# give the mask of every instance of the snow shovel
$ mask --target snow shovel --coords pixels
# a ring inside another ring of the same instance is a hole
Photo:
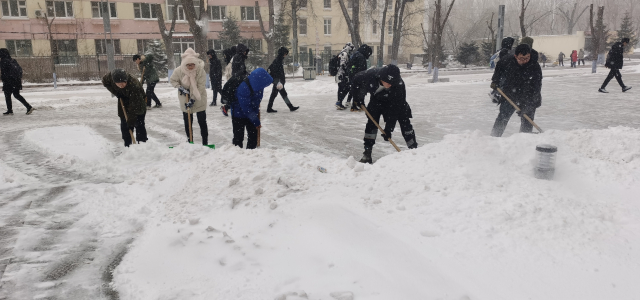
[[[514,107],[517,112],[521,112],[521,109],[507,96],[504,93],[500,88],[497,88],[497,91]],[[523,113],[520,114],[529,122],[541,133],[543,133],[543,131],[530,117]]]
[[[257,146],[255,147],[260,147],[260,140],[261,136],[260,131],[261,133],[261,128],[258,128],[257,131]],[[258,114],[259,120],[260,118],[260,110]]]
[[[363,103],[360,108],[366,113],[368,117],[376,126],[380,131],[386,133],[372,117],[364,105]],[[394,143],[390,137],[389,136],[388,140],[394,147],[398,152],[402,152],[401,151],[398,146]],[[355,102],[355,99],[354,100]]]
[[[141,88],[144,82],[144,74],[146,67],[143,67],[143,68],[140,81],[141,86]],[[144,101],[145,99],[145,104],[149,103],[147,101],[147,97],[145,93]]]
[[[122,107],[125,118],[125,120],[128,124],[128,119],[124,104],[123,105],[123,101],[119,98],[119,101]],[[136,140],[135,140],[133,132],[129,129],[130,136],[133,144],[136,144]]]
[[[187,108],[188,117],[189,129],[189,143],[193,144],[192,126],[191,115],[191,107]]]

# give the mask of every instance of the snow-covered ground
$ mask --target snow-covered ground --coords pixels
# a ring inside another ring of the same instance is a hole
[[[209,138],[217,150],[187,144],[174,90],[162,83],[156,89],[165,107],[149,111],[146,118],[150,142],[123,149],[114,99],[101,87],[28,88],[22,94],[37,110],[29,117],[16,100],[13,116],[0,119],[0,299],[414,299],[636,299],[640,293],[640,128],[636,90],[622,94],[613,80],[606,95],[596,92],[607,70],[591,75],[590,68],[562,69],[544,70],[543,105],[536,114],[536,122],[547,131],[543,134],[518,134],[519,120],[513,118],[503,138],[488,137],[498,110],[487,97],[490,73],[479,71],[440,74],[451,79],[451,83],[427,84],[428,73],[409,74],[405,79],[420,149],[407,151],[397,130],[394,137],[403,150],[400,154],[380,138],[374,149],[374,165],[360,165],[365,114],[334,110],[336,87],[331,77],[320,77],[315,81],[292,80],[286,84],[292,102],[301,109],[291,114],[279,97],[276,101],[277,114],[263,114],[262,148],[250,152],[231,146],[231,123],[214,108],[208,108]],[[558,146],[556,179],[550,182],[533,178],[535,146],[544,142]],[[632,87],[640,79],[637,65],[623,69],[623,80]]]

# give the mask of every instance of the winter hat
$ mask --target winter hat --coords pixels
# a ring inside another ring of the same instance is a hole
[[[137,54],[133,56],[132,59],[133,61],[137,61],[136,60],[141,58],[141,55]]]
[[[289,54],[289,50],[285,47],[281,47],[278,51],[278,56],[283,57],[285,55]]]
[[[217,58],[216,54],[214,49],[210,49],[207,51],[207,55],[211,55],[213,59],[214,58]]]
[[[7,48],[1,48],[0,51],[0,59],[3,58],[11,58],[10,54]]]
[[[529,47],[533,48],[533,45],[534,39],[530,37],[524,37],[523,39],[522,37],[521,44],[525,44],[529,45]]]
[[[382,81],[386,82],[392,85],[393,86],[400,84],[402,82],[399,68],[395,65],[391,64],[386,66],[385,66],[379,70],[377,74],[377,78]]]
[[[520,44],[520,45],[516,47],[515,54],[516,55],[526,55],[531,53],[531,49],[528,44]]]
[[[349,42],[347,43],[346,43],[343,49],[348,49],[348,51],[352,51],[355,48],[353,44]]]
[[[241,43],[236,46],[236,53],[239,53],[243,55],[246,55],[245,52],[248,52],[250,49],[246,46],[243,44]]]
[[[630,41],[630,39],[628,38],[622,38],[621,42],[624,43],[629,43]]]
[[[189,47],[181,56],[182,58],[181,66],[185,66],[190,63],[197,64],[199,60],[199,54],[195,52],[192,48]]]
[[[502,48],[511,49],[513,45],[514,41],[515,40],[511,37],[507,37],[503,39],[501,44]]]
[[[362,44],[358,50],[358,52],[362,53],[365,57],[367,60],[372,53],[372,51],[371,47],[366,44],[363,44],[363,46]]]
[[[114,69],[111,73],[112,78],[115,83],[118,83],[127,82],[128,77],[126,71],[122,69]]]

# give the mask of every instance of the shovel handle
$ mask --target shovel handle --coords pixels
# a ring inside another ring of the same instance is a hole
[[[125,107],[121,98],[119,98],[119,101],[121,105],[123,112],[123,113],[125,117],[125,120],[128,124],[128,117],[126,112]],[[129,130],[131,139],[133,144],[136,144],[136,139],[135,141],[134,135],[132,130]]]
[[[497,91],[517,110],[515,111],[521,112],[521,109],[507,96],[505,94],[500,88],[497,88]],[[523,113],[522,112],[522,116],[530,123],[541,133],[543,133],[543,130],[527,115]]]
[[[364,105],[361,105],[361,109],[365,112],[368,117],[376,126],[381,132],[385,132],[386,133],[380,126],[372,117]],[[397,151],[397,152],[401,152],[400,148],[394,143],[390,137],[388,139],[389,141]]]

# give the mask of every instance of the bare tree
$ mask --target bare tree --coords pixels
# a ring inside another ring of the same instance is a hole
[[[394,9],[394,14],[393,33],[391,55],[391,64],[397,64],[397,61],[400,43],[400,39],[402,34],[403,18],[405,8],[407,1],[405,0],[397,0]]]
[[[362,44],[359,33],[359,27],[353,26],[355,25],[352,19],[349,15],[347,8],[344,3],[344,0],[338,0],[338,2],[341,8],[344,17],[348,27],[349,32],[351,35],[352,43],[356,48],[360,46]],[[358,2],[358,0],[347,0],[349,1]]]
[[[177,15],[177,10],[178,6],[174,5],[172,9],[172,18],[170,28],[167,32],[161,5],[158,4],[153,6],[156,14],[160,33],[165,47],[165,52],[167,55],[167,68],[171,70],[175,69],[174,55],[172,38],[174,33]]]
[[[578,13],[578,2],[576,1],[573,6],[571,10],[569,8],[565,9],[561,8],[559,9],[561,13],[561,14],[567,22],[567,33],[571,35],[576,24],[589,7],[590,6],[585,6],[580,13],[579,11]]]
[[[441,57],[438,55],[443,52],[443,48],[442,41],[444,30],[454,4],[456,0],[452,0],[451,4],[449,6],[446,10],[446,15],[442,16],[443,9],[442,4],[442,0],[435,0],[435,6],[434,15],[432,28],[432,45],[430,48],[431,59],[434,63],[439,64]]]
[[[255,9],[257,17],[258,18],[260,27],[263,37],[267,43],[267,57],[269,62],[274,59],[275,52],[274,49],[275,48],[274,43],[274,37],[273,33],[275,20],[274,19],[274,0],[268,0],[269,18],[268,23],[269,21],[269,31],[267,32],[264,27],[263,19],[260,12],[259,2],[255,0]]]
[[[592,58],[597,59],[599,53],[604,50],[606,39],[608,32],[606,31],[603,19],[604,13],[604,6],[598,7],[596,23],[594,25],[594,20],[593,3],[590,6],[590,17],[589,21],[592,34]]]
[[[195,51],[200,54],[200,56],[203,60],[206,58],[207,44],[208,21],[210,13],[210,8],[204,0],[180,0],[184,11],[185,17],[189,25],[189,29],[194,38],[195,44]],[[199,10],[197,13],[194,5],[194,1],[199,1]]]
[[[496,38],[497,38],[495,30],[493,24],[494,14],[496,13],[492,12],[491,15],[490,20],[488,20],[486,21],[488,29],[490,33],[490,41],[491,45],[496,45]]]
[[[52,25],[55,20],[56,16],[54,14],[52,19],[49,20],[47,12],[42,13],[43,9],[41,7],[39,2],[38,6],[40,9],[40,13],[36,13],[36,17],[41,20],[44,21],[48,31],[48,37],[50,45],[51,53],[51,67],[52,73],[56,73],[55,63],[58,58],[58,49],[53,36],[52,29]]]
[[[383,63],[384,59],[384,53],[385,33],[385,29],[386,29],[385,25],[387,16],[387,12],[389,4],[391,0],[385,0],[384,5],[382,16],[382,21],[380,29],[381,34],[380,38],[380,42],[378,54],[378,61]]]

